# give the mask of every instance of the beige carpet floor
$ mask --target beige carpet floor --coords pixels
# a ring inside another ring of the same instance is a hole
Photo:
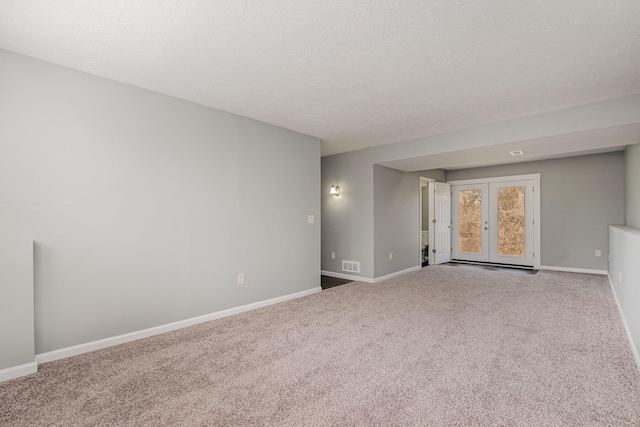
[[[350,283],[310,296],[123,345],[42,365],[39,373],[0,384],[0,426],[75,426],[112,425],[135,426],[414,426],[597,426],[640,425],[640,379],[606,277],[542,271],[534,276],[436,266],[377,284]]]

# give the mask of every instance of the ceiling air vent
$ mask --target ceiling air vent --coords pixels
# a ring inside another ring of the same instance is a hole
[[[342,263],[342,271],[356,273],[360,273],[360,264],[359,262],[351,261],[347,261],[343,260]]]

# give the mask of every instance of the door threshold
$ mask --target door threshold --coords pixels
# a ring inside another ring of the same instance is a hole
[[[490,268],[513,269],[518,270],[539,271],[533,268],[533,266],[512,264],[507,264],[484,262],[470,261],[464,260],[452,259],[450,264],[462,264],[488,267]]]

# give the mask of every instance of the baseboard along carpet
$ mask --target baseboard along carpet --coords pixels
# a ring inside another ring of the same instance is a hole
[[[161,335],[41,365],[39,373],[0,384],[0,426],[92,426],[99,425],[154,426],[342,426],[346,425],[449,426],[597,426],[640,425],[640,380],[608,282],[603,276],[542,271],[530,276],[443,266],[432,266],[376,284],[356,282],[332,288],[319,293]]]

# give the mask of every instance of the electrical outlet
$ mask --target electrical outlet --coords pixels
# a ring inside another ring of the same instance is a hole
[[[238,285],[242,285],[246,282],[245,281],[244,273],[240,273],[242,274],[238,274],[237,279],[237,283]]]
[[[622,284],[622,272],[619,272],[619,283]]]
[[[331,258],[334,259],[336,258],[336,256],[335,252],[331,252]]]
[[[391,253],[389,253],[389,260],[392,260],[393,258],[393,254]]]
[[[308,224],[314,224],[315,222],[315,216],[313,215],[308,215]]]
[[[595,256],[597,257],[601,257],[602,253],[601,255],[601,250],[595,250]]]

